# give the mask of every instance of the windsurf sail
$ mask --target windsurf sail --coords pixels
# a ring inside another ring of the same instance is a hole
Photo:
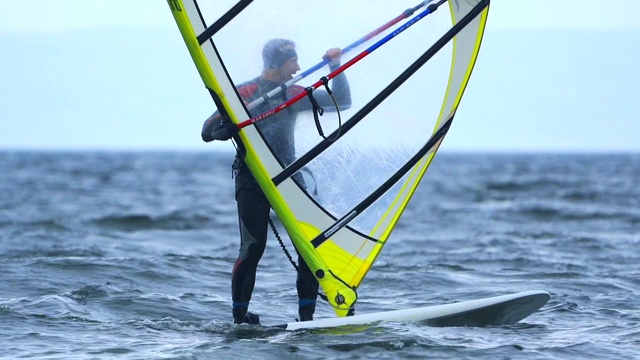
[[[219,116],[238,126],[238,150],[270,202],[296,248],[315,274],[330,304],[338,316],[345,316],[357,300],[357,290],[393,231],[449,129],[459,105],[478,55],[489,10],[490,0],[390,1],[350,0],[299,1],[295,0],[167,0],[198,71],[215,104]],[[261,49],[270,39],[288,39],[294,42],[301,67],[310,66],[284,85],[270,90],[268,94],[248,101],[242,84],[260,74],[263,67]],[[311,101],[310,94],[327,87],[338,76],[347,76],[351,91],[351,103],[297,114],[294,137],[285,139],[259,125],[280,120],[275,114],[300,101]],[[329,68],[322,56],[332,46],[343,49],[342,66]],[[258,111],[257,103],[295,89],[286,100],[267,111]],[[282,154],[281,141],[288,141],[295,154]]]

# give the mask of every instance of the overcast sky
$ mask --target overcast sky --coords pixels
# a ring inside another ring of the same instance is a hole
[[[205,150],[213,148],[199,139],[199,126],[211,110],[211,99],[201,85],[166,2],[157,0],[72,0],[58,1],[24,0],[16,1],[0,0],[0,78],[4,79],[0,93],[0,149],[36,148],[57,149],[158,149]],[[455,123],[442,148],[452,150],[547,151],[640,151],[640,125],[638,119],[638,67],[633,65],[640,59],[640,0],[565,0],[561,1],[493,0],[484,42],[476,68]],[[80,34],[107,29],[114,34],[113,42],[106,51],[116,57],[121,51],[123,59],[131,53],[132,43],[139,35],[155,31],[164,35],[162,46],[149,46],[145,55],[179,72],[192,86],[180,88],[181,95],[198,105],[185,107],[180,98],[172,98],[170,102],[158,98],[163,88],[176,85],[156,73],[145,74],[145,67],[133,69],[135,59],[127,63],[124,59],[113,66],[127,67],[125,72],[111,67],[104,76],[110,79],[94,97],[85,93],[89,85],[60,75],[68,71],[77,74],[83,70],[64,56],[72,49],[93,54],[96,50],[96,43],[78,41]],[[111,124],[120,127],[120,136],[111,136],[98,116],[92,116],[91,111],[102,112],[100,100],[104,93],[117,93],[121,100],[116,107],[123,122]],[[578,49],[573,43],[566,46],[539,46],[533,55],[526,52],[537,44],[509,43],[511,34],[526,34],[525,39],[534,39],[537,35],[551,39],[583,39],[586,43]],[[544,112],[540,107],[559,98],[569,99],[570,107],[555,107],[552,115],[518,114],[518,124],[513,124],[513,112],[525,109]],[[35,44],[47,44],[47,54],[60,50],[53,58],[39,59],[30,47]],[[485,116],[482,126],[465,126],[464,117],[473,113]],[[513,78],[521,90],[495,88],[504,80]],[[507,106],[510,116],[497,116],[496,106]],[[525,63],[534,56],[545,61],[545,66]],[[72,87],[83,94],[77,99],[68,99]],[[487,63],[501,58],[507,59],[497,67]],[[563,89],[551,84],[561,75]],[[167,61],[167,49],[171,49],[176,56]],[[44,75],[44,70],[55,65],[55,71]],[[228,149],[231,144],[223,143],[213,146]],[[156,92],[145,91],[145,84],[155,88]],[[606,52],[594,46],[609,45]],[[66,62],[75,69],[64,69]],[[527,93],[516,97],[512,92]],[[500,103],[501,96],[508,104]],[[480,102],[480,95],[488,97]],[[136,117],[146,117],[138,122]]]
[[[166,1],[152,0],[138,0],[134,1],[120,0],[72,0],[58,1],[24,0],[16,1],[0,0],[0,32],[25,31],[58,31],[78,29],[99,26],[137,26],[141,27],[154,26],[174,28],[175,25]],[[492,0],[491,19],[488,25],[492,28],[564,28],[568,27],[590,29],[622,29],[639,28],[638,13],[640,9],[640,2],[635,0],[565,0],[561,1],[519,0]]]

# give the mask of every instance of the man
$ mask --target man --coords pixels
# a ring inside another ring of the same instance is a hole
[[[242,146],[240,146],[233,167],[235,174],[235,193],[238,212],[241,242],[240,254],[232,270],[232,294],[234,323],[259,324],[259,316],[247,311],[255,283],[256,270],[266,246],[270,206],[268,201],[251,173],[243,161]],[[266,43],[262,51],[263,71],[261,75],[236,87],[244,101],[248,104],[290,80],[300,70],[294,42],[283,39],[274,39]],[[260,121],[256,125],[277,158],[286,166],[295,160],[294,130],[297,114],[304,111],[311,111],[313,107],[309,98],[304,98],[293,105],[267,119]],[[299,270],[296,283],[299,301],[299,321],[312,320],[318,292],[318,283],[301,256],[298,256]],[[225,140],[229,138],[229,124],[220,121],[217,113],[208,118],[203,127],[202,136],[204,141]],[[341,74],[332,79],[331,89],[340,109],[347,109],[351,104],[350,89],[345,75]],[[250,110],[252,116],[256,116],[274,108],[305,88],[293,86]],[[312,93],[319,106],[327,111],[336,110],[331,96],[324,89],[318,89]],[[333,48],[327,51],[323,58],[330,60],[329,67],[332,72],[340,65],[341,49]],[[302,180],[298,178],[298,183],[304,187]],[[225,135],[220,137],[221,128]],[[235,141],[240,141],[239,137],[235,137]]]

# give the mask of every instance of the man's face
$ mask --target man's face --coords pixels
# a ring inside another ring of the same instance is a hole
[[[291,79],[300,69],[298,62],[298,57],[296,56],[291,58],[286,62],[279,68],[279,73],[282,81],[285,82]]]

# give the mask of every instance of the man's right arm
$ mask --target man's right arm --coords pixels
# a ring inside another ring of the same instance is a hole
[[[212,131],[214,127],[214,125],[218,125],[220,122],[220,117],[218,112],[213,113],[210,117],[206,119],[203,125],[201,134],[202,140],[206,142],[210,142],[214,140],[211,134]]]
[[[201,134],[202,139],[206,142],[210,142],[214,140],[225,141],[230,139],[234,135],[238,132],[237,126],[230,121],[223,120],[218,111],[213,114],[204,122]]]
[[[224,141],[228,140],[239,131],[239,130],[235,124],[228,120],[223,119],[219,111],[215,111],[203,124],[201,135],[203,141],[208,142],[215,140],[219,140]],[[259,87],[259,82],[260,78],[256,77],[255,79],[241,84],[236,87],[245,104],[249,104],[249,100],[253,98],[255,93]]]

